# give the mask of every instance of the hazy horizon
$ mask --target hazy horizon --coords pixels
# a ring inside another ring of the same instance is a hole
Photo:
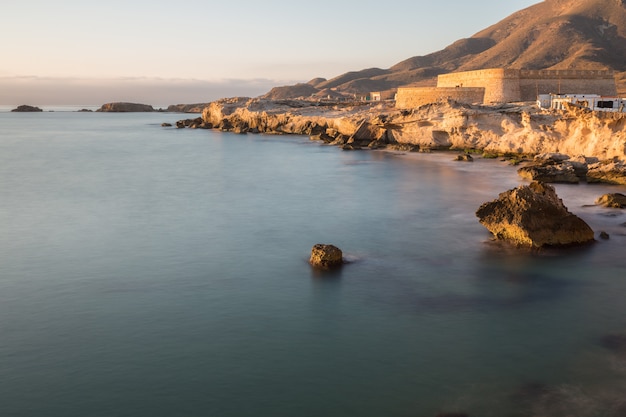
[[[459,39],[468,37],[516,11],[535,4],[537,0],[483,1],[480,6],[462,0],[418,1],[392,7],[372,1],[339,1],[321,0],[314,5],[304,2],[277,0],[268,4],[244,0],[230,4],[192,0],[183,7],[161,2],[111,0],[105,3],[90,3],[68,0],[61,4],[34,0],[30,2],[12,2],[4,6],[0,19],[0,36],[4,59],[0,65],[0,105],[36,104],[94,104],[115,101],[127,101],[170,104],[204,102],[230,96],[258,96],[277,86],[306,82],[316,77],[332,78],[343,73],[372,67],[387,68],[405,59],[439,50]]]

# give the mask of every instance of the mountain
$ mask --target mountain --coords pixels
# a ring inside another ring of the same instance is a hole
[[[372,91],[384,90],[410,84],[417,85],[435,85],[437,75],[450,72],[502,67],[516,69],[609,69],[617,72],[618,91],[622,95],[626,94],[626,0],[545,0],[540,3],[517,12],[468,38],[459,40],[442,50],[423,56],[416,56],[400,62],[388,69],[374,68],[350,72],[328,80],[316,78],[305,84],[315,90],[331,88],[344,93],[362,95]],[[281,98],[293,98],[303,96],[298,93],[303,90],[300,85],[280,87]],[[274,98],[274,90],[263,97]]]

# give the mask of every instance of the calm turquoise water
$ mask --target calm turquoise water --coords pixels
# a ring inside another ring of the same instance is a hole
[[[112,416],[431,417],[442,411],[464,411],[474,416],[564,415],[571,407],[573,415],[610,415],[622,403],[626,389],[626,361],[598,343],[606,333],[626,333],[626,213],[584,205],[607,191],[626,192],[624,187],[558,185],[557,191],[567,206],[597,230],[609,231],[611,239],[582,250],[529,255],[490,244],[488,234],[473,215],[480,204],[521,183],[514,170],[498,161],[452,162],[453,154],[395,154],[369,151],[347,152],[299,137],[243,136],[212,131],[164,129],[159,124],[185,117],[173,114],[27,113],[0,112],[0,416]],[[334,243],[353,262],[334,274],[316,274],[306,262],[314,243]]]

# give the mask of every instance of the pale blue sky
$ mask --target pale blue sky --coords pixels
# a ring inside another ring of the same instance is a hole
[[[257,95],[276,85],[304,82],[318,76],[330,78],[348,71],[372,67],[387,68],[404,59],[436,51],[463,37],[468,37],[514,12],[539,2],[535,0],[456,0],[387,2],[366,0],[319,0],[315,1],[281,0],[256,1],[248,0],[212,1],[189,0],[185,2],[130,0],[93,1],[89,0],[31,1],[10,0],[3,4],[0,16],[0,104],[16,104],[28,99],[44,102],[59,94],[59,86],[66,86],[66,96],[56,101],[88,100],[90,90],[97,102],[109,94],[111,100],[148,99],[165,103],[211,100],[224,95]],[[163,86],[162,98],[154,91]],[[74,95],[81,90],[86,97]],[[181,93],[176,98],[176,85]],[[192,86],[198,86],[195,96]]]

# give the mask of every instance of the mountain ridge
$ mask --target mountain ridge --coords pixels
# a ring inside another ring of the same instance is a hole
[[[386,69],[372,68],[345,73],[328,80],[317,78],[307,84],[317,91],[330,88],[348,95],[365,95],[369,92],[395,88],[406,85],[434,85],[438,74],[490,68],[535,69],[595,69],[615,71],[619,94],[626,94],[626,0],[546,0],[514,13],[468,38],[459,39],[443,49],[426,55],[410,57]],[[279,87],[283,98],[302,97],[295,85]],[[277,98],[274,89],[263,98]]]

